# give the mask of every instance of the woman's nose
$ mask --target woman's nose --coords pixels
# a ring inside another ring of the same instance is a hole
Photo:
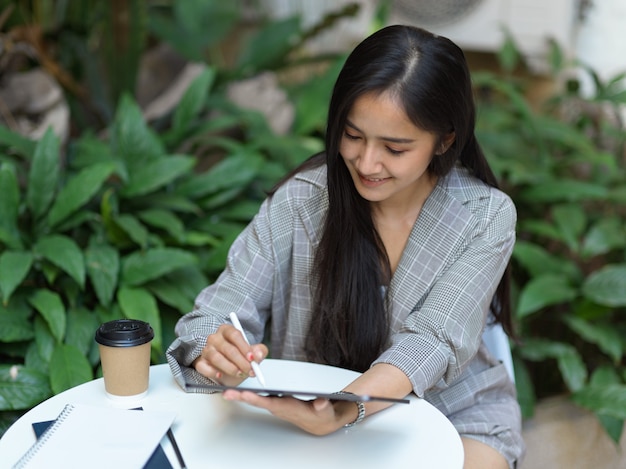
[[[375,174],[379,172],[380,164],[380,160],[378,151],[374,147],[370,145],[365,145],[362,150],[359,156],[357,165],[359,172],[365,175]]]

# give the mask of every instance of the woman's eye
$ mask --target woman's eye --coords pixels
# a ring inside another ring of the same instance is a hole
[[[345,133],[344,131],[344,135],[347,139],[352,140],[358,140],[360,137],[356,135],[351,134],[346,131]]]
[[[403,151],[405,150],[398,150],[388,147],[386,147],[386,149],[390,154],[395,156],[400,155],[405,152]]]

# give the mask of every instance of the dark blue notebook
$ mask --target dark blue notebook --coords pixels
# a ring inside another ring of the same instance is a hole
[[[173,469],[173,467],[169,461],[161,445],[159,445],[155,450],[149,459],[143,469]],[[32,426],[37,438],[39,438],[43,433],[55,420],[50,421],[36,422],[32,423]]]

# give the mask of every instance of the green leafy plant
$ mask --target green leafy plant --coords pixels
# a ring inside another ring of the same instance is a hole
[[[127,95],[122,98],[106,139],[87,134],[62,149],[55,134],[48,132],[39,142],[31,142],[4,129],[0,133],[0,190],[3,194],[0,205],[0,411],[27,409],[51,395],[97,376],[98,353],[93,337],[99,323],[121,316],[147,320],[156,331],[152,347],[153,362],[163,362],[163,350],[172,339],[175,320],[191,309],[194,297],[223,267],[228,246],[254,214],[267,189],[288,169],[278,148],[302,146],[296,155],[319,149],[321,143],[289,136],[289,144],[274,134],[257,114],[239,110],[210,93],[215,71],[209,68],[193,82],[173,114],[170,130],[159,133],[146,124],[136,103]],[[171,150],[201,139],[205,153],[211,148],[218,158],[205,170],[196,170],[200,158]],[[231,138],[225,130],[235,127],[245,135]],[[208,113],[217,113],[219,118],[205,120]]]
[[[120,11],[99,1],[86,13],[85,2],[55,7],[52,23],[22,2],[7,2],[18,6],[8,25],[12,28],[43,26],[48,41],[55,39],[77,56],[47,56],[47,64],[67,79],[66,91],[82,103],[72,106],[72,117],[80,122],[78,135],[63,146],[50,130],[40,141],[31,141],[0,125],[0,348],[0,429],[6,428],[19,414],[51,395],[99,375],[98,354],[93,335],[99,323],[122,316],[147,320],[157,333],[152,344],[152,362],[162,362],[164,349],[172,341],[175,321],[191,309],[196,293],[222,270],[229,245],[257,211],[266,191],[286,172],[307,157],[321,150],[326,97],[330,89],[312,84],[313,73],[288,88],[297,110],[293,134],[275,136],[262,114],[237,108],[225,97],[228,83],[272,67],[287,70],[289,62],[316,61],[290,55],[302,42],[346,14],[354,14],[353,8],[329,16],[309,31],[300,32],[297,19],[265,22],[245,37],[230,64],[219,59],[222,43],[239,21],[232,3],[213,1],[139,3],[131,1],[124,5],[132,19],[127,43],[92,51],[93,37],[120,26]],[[149,125],[132,95],[135,66],[147,28],[191,59],[209,63],[204,72],[192,83],[173,112]],[[106,57],[110,57],[108,72],[115,74],[115,64],[130,68],[118,81],[105,85],[106,76],[97,73]],[[85,109],[98,110],[99,122],[86,118]],[[338,67],[329,67],[322,82],[330,82]],[[120,97],[115,108],[107,104],[113,95]],[[86,59],[78,69],[76,57]]]
[[[626,332],[626,170],[624,148],[626,134],[618,112],[626,102],[623,74],[605,84],[589,69],[595,81],[596,96],[581,97],[576,80],[572,80],[538,110],[532,107],[525,95],[524,83],[511,74],[475,73],[474,79],[480,98],[479,137],[507,192],[514,198],[518,211],[518,239],[513,256],[516,287],[516,311],[520,340],[514,347],[519,398],[526,415],[531,415],[534,401],[543,396],[566,392],[579,404],[595,412],[613,439],[618,442],[623,427],[626,371],[623,362]],[[553,49],[554,78],[562,77],[564,64],[558,48]],[[503,51],[510,72],[516,63],[515,48],[509,43]]]
[[[66,97],[72,109],[73,125],[80,129],[92,127],[102,128],[110,122],[115,111],[115,106],[122,94],[134,92],[142,55],[148,47],[148,19],[152,9],[152,3],[140,0],[123,1],[93,0],[75,0],[71,2],[60,2],[48,0],[0,0],[0,10],[3,14],[4,28],[8,30],[9,46],[2,49],[8,56],[18,50],[27,57],[29,62],[44,69],[64,88]],[[19,69],[25,66],[23,59],[14,61]]]

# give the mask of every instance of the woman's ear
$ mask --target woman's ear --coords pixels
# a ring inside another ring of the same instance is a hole
[[[441,138],[439,143],[438,148],[435,153],[437,155],[441,155],[447,152],[447,151],[454,142],[456,137],[454,132],[449,132],[451,133],[445,135]]]

